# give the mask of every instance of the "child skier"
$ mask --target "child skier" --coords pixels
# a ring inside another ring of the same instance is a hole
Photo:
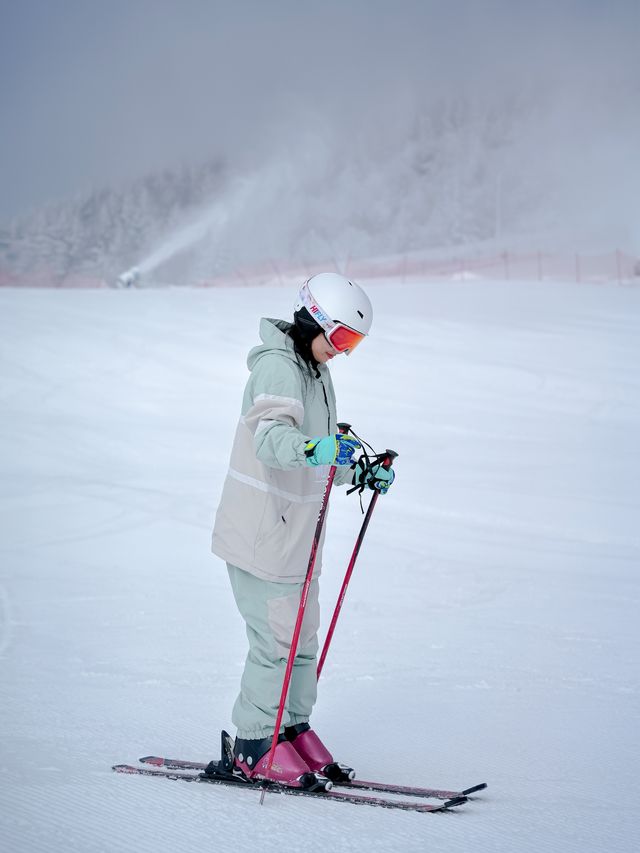
[[[335,395],[327,363],[339,353],[350,353],[368,334],[372,321],[372,306],[362,287],[335,273],[321,273],[312,277],[300,288],[292,322],[262,318],[260,325],[262,344],[252,349],[248,358],[249,376],[212,539],[212,551],[226,561],[235,601],[246,623],[249,650],[232,719],[238,731],[233,750],[233,772],[251,780],[263,777],[273,738],[284,674],[316,523],[331,465],[338,465],[334,482],[339,485],[358,483],[385,493],[393,481],[394,471],[377,465],[369,469],[353,461],[360,444],[354,437],[338,433]],[[353,771],[338,764],[308,723],[316,697],[316,662],[319,615],[318,586],[323,536],[320,542],[280,734],[269,776],[285,784],[305,787],[320,784],[325,775],[337,781],[353,777]]]

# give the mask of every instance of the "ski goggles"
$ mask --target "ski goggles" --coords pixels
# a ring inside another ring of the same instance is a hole
[[[302,287],[299,294],[299,299],[315,321],[323,331],[327,340],[339,354],[345,352],[348,354],[364,339],[365,335],[338,321],[334,321],[326,315],[318,305],[312,295],[307,282]]]
[[[325,331],[325,336],[333,348],[340,353],[345,352],[350,353],[366,336],[341,323],[336,323],[330,331]]]

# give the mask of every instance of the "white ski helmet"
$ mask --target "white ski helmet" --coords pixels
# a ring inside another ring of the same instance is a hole
[[[313,321],[319,328],[338,352],[351,352],[358,343],[370,332],[373,316],[373,310],[369,298],[361,287],[344,276],[336,273],[319,273],[307,280],[300,290],[294,308],[295,316],[302,320],[301,314],[308,312],[304,319]]]

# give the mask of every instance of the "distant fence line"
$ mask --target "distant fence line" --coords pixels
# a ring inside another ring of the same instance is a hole
[[[293,264],[271,260],[193,282],[191,286],[202,287],[251,286],[273,284],[288,284],[293,280],[301,280],[321,271],[338,271],[355,279],[368,280],[389,278],[402,281],[498,279],[508,281],[542,281],[559,279],[588,283],[616,282],[620,284],[640,284],[640,259],[619,249],[597,254],[537,251],[528,253],[505,251],[489,255],[465,255],[435,258],[414,253],[369,259],[350,258],[341,263],[334,260],[304,264]],[[20,275],[0,269],[0,287],[99,288],[114,286],[114,282],[109,282],[97,277],[71,275],[61,279],[46,270]]]
[[[355,279],[365,280],[391,278],[402,281],[429,279],[469,280],[478,279],[527,280],[540,281],[560,279],[581,282],[599,282],[640,283],[640,259],[619,249],[600,254],[536,252],[520,253],[506,251],[490,255],[441,257],[437,259],[408,254],[376,259],[348,259],[341,264],[334,260],[317,263],[290,265],[271,260],[267,263],[239,269],[233,272],[199,281],[201,287],[223,286],[231,284],[289,283],[292,279],[303,279],[323,270],[336,270]]]

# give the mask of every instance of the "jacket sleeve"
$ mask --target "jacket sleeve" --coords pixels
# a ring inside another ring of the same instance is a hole
[[[252,404],[244,416],[245,422],[252,434],[255,453],[259,461],[270,467],[286,470],[297,468],[305,464],[304,449],[310,438],[302,433],[300,428],[304,420],[304,408],[301,377],[293,364],[280,357],[267,355],[260,359],[253,368],[250,388]]]

